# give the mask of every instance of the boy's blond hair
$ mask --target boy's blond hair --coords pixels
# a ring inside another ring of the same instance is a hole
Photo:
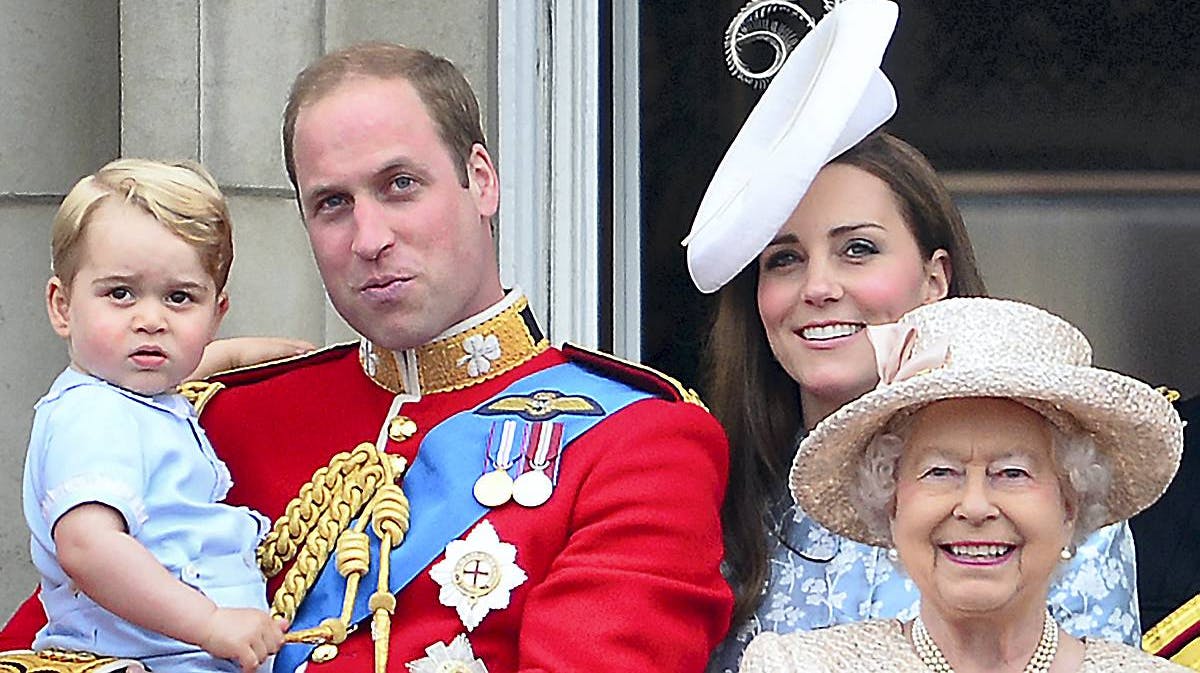
[[[233,256],[232,233],[227,203],[214,178],[199,164],[189,161],[170,163],[141,159],[126,158],[115,160],[75,184],[65,197],[54,219],[51,233],[52,271],[66,287],[71,285],[80,263],[80,242],[96,209],[106,198],[116,197],[147,212],[168,229],[196,249],[203,267],[213,278],[218,294],[225,288]]]

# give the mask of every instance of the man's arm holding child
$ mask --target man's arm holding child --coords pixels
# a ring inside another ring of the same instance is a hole
[[[304,340],[287,337],[230,337],[215,340],[208,344],[197,367],[186,379],[191,380],[204,379],[217,373],[270,361],[305,354],[317,348],[311,343]]]

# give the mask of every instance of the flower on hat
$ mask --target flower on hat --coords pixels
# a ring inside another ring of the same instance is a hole
[[[868,340],[874,348],[880,387],[943,367],[949,359],[949,343],[945,338],[934,339],[915,348],[917,333],[916,327],[894,323],[882,325],[871,325],[866,328]]]

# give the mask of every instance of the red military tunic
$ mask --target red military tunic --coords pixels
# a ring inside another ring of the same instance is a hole
[[[564,450],[553,495],[544,505],[528,508],[509,501],[484,515],[501,540],[516,547],[516,564],[528,578],[513,589],[507,608],[490,610],[469,633],[457,611],[438,600],[442,588],[425,568],[399,594],[391,628],[389,671],[426,656],[426,649],[465,633],[473,652],[490,673],[548,671],[700,671],[727,628],[733,599],[719,571],[722,548],[719,514],[727,473],[727,445],[719,425],[700,405],[687,403],[675,388],[647,370],[583,352],[547,349],[530,320],[512,322],[518,310],[505,310],[487,322],[436,340],[443,353],[424,350],[412,359],[357,345],[334,347],[309,356],[218,377],[225,386],[202,405],[201,420],[214,446],[229,466],[235,483],[226,500],[255,508],[275,520],[304,483],[336,453],[377,441],[412,464],[424,434],[454,414],[476,407],[521,378],[572,359],[656,394],[607,416]],[[498,327],[505,353],[487,377],[463,379],[455,357],[465,337],[495,328],[495,319],[508,322]],[[341,645],[337,656],[326,664],[309,663],[308,671],[370,671],[374,655],[366,623]],[[404,415],[415,423],[416,433],[400,442],[387,437],[386,426],[393,415]],[[510,344],[514,329],[538,346],[524,354]],[[393,407],[398,389],[409,395],[419,386],[421,398]],[[427,372],[428,364],[440,358],[445,366]]]

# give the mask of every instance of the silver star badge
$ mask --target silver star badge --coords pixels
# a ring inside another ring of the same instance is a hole
[[[452,541],[446,547],[445,558],[430,568],[430,575],[441,587],[438,600],[445,606],[455,608],[467,631],[473,630],[491,610],[508,608],[512,590],[527,580],[527,575],[515,562],[517,550],[514,545],[500,541],[494,527],[484,519],[464,539]]]
[[[426,657],[406,663],[406,667],[413,673],[488,673],[486,667],[480,659],[476,658],[466,634],[460,634],[448,644],[440,642],[435,643],[426,648]]]

